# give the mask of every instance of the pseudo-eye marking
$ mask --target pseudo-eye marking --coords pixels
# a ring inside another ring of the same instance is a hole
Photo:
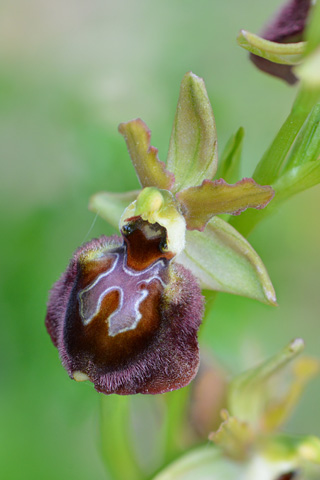
[[[105,272],[101,274],[89,285],[84,289],[80,291],[78,295],[80,310],[80,315],[84,325],[88,325],[99,312],[101,307],[102,302],[106,295],[114,291],[119,292],[119,304],[117,308],[106,320],[109,324],[108,332],[110,336],[114,336],[120,333],[136,328],[142,316],[139,310],[140,305],[149,293],[148,289],[141,288],[143,284],[148,284],[154,280],[158,280],[164,287],[165,284],[158,275],[159,271],[164,265],[164,261],[161,259],[142,271],[135,271],[127,266],[127,252],[125,247],[123,247],[123,260],[121,265],[119,253],[110,253],[109,256],[114,257],[114,261],[111,267]]]

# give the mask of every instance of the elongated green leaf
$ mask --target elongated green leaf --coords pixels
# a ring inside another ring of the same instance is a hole
[[[230,183],[234,183],[239,180],[240,174],[240,166],[241,156],[244,134],[244,129],[240,127],[236,134],[231,137],[227,143],[223,151],[216,176],[218,178],[223,178],[226,182]]]
[[[170,190],[174,183],[174,175],[165,169],[165,164],[158,159],[158,150],[154,147],[150,145],[151,132],[146,125],[140,118],[126,123],[121,123],[119,126],[119,132],[124,136],[131,159],[142,187],[156,187]]]
[[[275,292],[265,267],[260,258],[251,246],[235,229],[218,217],[214,217],[208,224],[203,232],[195,231],[188,231],[186,235],[186,246],[184,251],[177,257],[177,261],[190,269],[195,276],[199,279],[202,287],[207,289],[227,292],[252,298],[268,304],[276,305]]]
[[[167,162],[168,169],[174,173],[175,179],[175,192],[193,185],[199,185],[205,179],[212,179],[217,169],[217,143],[215,121],[210,103],[203,80],[195,75],[191,71],[184,76],[181,85],[179,99],[174,122],[170,143]]]
[[[275,192],[275,197],[268,208],[260,212],[249,210],[239,217],[230,218],[230,224],[236,228],[241,234],[247,236],[259,222],[275,211],[282,202],[294,195],[299,193],[320,183],[320,159],[293,168],[279,178],[273,185]]]
[[[137,190],[123,193],[101,192],[97,193],[90,198],[89,207],[90,210],[96,213],[109,223],[114,227],[118,229],[119,225],[119,221],[121,216],[123,212],[128,206],[132,202],[136,199],[140,192],[140,190]]]
[[[204,180],[201,186],[191,187],[182,191],[177,194],[177,198],[181,205],[187,224],[188,230],[203,230],[208,221],[215,215],[222,214],[229,214],[238,215],[249,207],[261,209],[265,207],[274,196],[274,190],[269,186],[263,186],[259,185],[252,179],[245,178],[233,185],[228,184],[222,179],[213,181]]]
[[[291,111],[285,122],[282,126],[274,140],[258,164],[253,175],[254,180],[261,184],[268,184],[272,185],[279,176],[284,164],[289,151],[292,147],[301,128],[313,107],[320,99],[320,90],[310,90],[302,87],[298,94]]]
[[[320,156],[320,103],[314,106],[310,115],[301,129],[298,135],[294,145],[288,156],[285,167],[285,171],[308,162],[317,160]]]
[[[295,65],[301,62],[306,46],[306,42],[288,43],[278,43],[267,40],[259,36],[244,30],[241,30],[237,38],[237,42],[241,47],[258,56],[275,63],[290,65]]]
[[[281,202],[298,193],[314,186],[320,183],[320,157],[319,159],[320,152],[318,152],[318,160],[307,163],[293,168],[283,175],[274,184],[274,189],[275,187],[277,201],[273,208],[277,206]]]

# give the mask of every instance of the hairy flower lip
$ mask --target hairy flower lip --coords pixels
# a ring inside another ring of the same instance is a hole
[[[199,286],[191,273],[179,264],[171,262],[168,253],[160,251],[156,244],[162,239],[146,240],[143,246],[141,230],[137,229],[122,239],[118,237],[101,237],[85,244],[76,251],[66,271],[54,286],[49,299],[46,326],[54,344],[58,348],[62,362],[70,377],[78,381],[91,380],[97,391],[107,394],[164,393],[187,385],[197,373],[199,362],[197,335],[203,312],[203,300]],[[139,248],[127,249],[135,242],[146,251],[146,245],[150,248],[143,267],[139,269]],[[127,316],[121,313],[123,307],[123,312],[135,312],[136,323],[128,323]],[[131,262],[125,263],[131,254]],[[119,260],[115,266],[115,255]],[[112,323],[116,315],[116,324]],[[124,275],[129,272],[129,279]],[[125,322],[124,330],[121,322]]]

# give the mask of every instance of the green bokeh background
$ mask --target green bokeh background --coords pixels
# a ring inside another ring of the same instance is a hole
[[[244,51],[237,47],[235,39],[240,27],[257,32],[279,5],[278,0],[261,1],[165,0],[110,1],[48,0],[2,0],[0,20],[0,71],[1,227],[0,312],[1,316],[0,355],[1,388],[0,395],[0,478],[13,479],[106,479],[99,453],[99,396],[90,385],[72,382],[61,367],[57,352],[45,331],[44,320],[49,289],[65,267],[74,249],[86,239],[113,232],[112,228],[87,210],[88,197],[98,190],[123,191],[138,188],[138,183],[117,126],[121,122],[140,116],[152,129],[152,144],[158,146],[161,159],[165,159],[182,75],[189,70],[204,78],[215,114],[220,152],[228,138],[241,124],[245,129],[242,175],[250,176],[257,162],[284,120],[295,95],[295,89],[254,69]],[[305,338],[307,354],[319,356],[319,275],[320,267],[319,186],[289,201],[278,213],[261,224],[249,239],[265,262],[277,292],[279,308],[272,308],[247,299],[221,294],[204,328],[202,340],[226,368],[235,373],[274,353],[295,336]],[[317,378],[308,388],[298,409],[287,428],[290,432],[320,434],[320,419],[316,412],[320,397],[320,382]]]

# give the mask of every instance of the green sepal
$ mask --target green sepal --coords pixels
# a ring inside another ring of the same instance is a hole
[[[89,209],[100,216],[118,230],[119,224],[120,218],[123,212],[128,206],[131,203],[139,196],[140,190],[136,190],[123,193],[100,192],[95,194],[90,198],[89,205]]]
[[[221,214],[228,214],[237,215],[249,208],[263,209],[270,201],[274,195],[273,189],[269,186],[263,186],[259,185],[252,179],[246,177],[235,184],[231,185],[227,183],[222,179],[212,181],[208,180],[204,180],[202,185],[186,189],[178,193],[176,196],[181,206],[189,230],[196,229],[202,231],[207,223],[213,216]]]
[[[200,78],[191,72],[188,72],[184,77],[181,84],[180,93],[170,143],[167,162],[167,166],[170,171],[174,173],[175,179],[174,191],[178,191],[189,186],[201,184],[204,179],[212,179],[217,169],[217,142],[216,129],[214,117],[203,79]]]
[[[265,420],[265,415],[268,410],[270,398],[274,398],[278,392],[276,388],[274,393],[269,382],[270,379],[274,379],[275,375],[281,373],[286,365],[294,359],[304,349],[304,343],[302,339],[294,339],[290,344],[277,354],[256,367],[245,372],[236,377],[231,383],[229,387],[228,400],[228,409],[231,415],[236,417],[243,421],[248,422],[254,429],[261,430]]]
[[[214,217],[208,224],[203,232],[196,231],[186,231],[186,247],[176,261],[187,267],[200,281],[202,288],[230,293],[255,299],[267,304],[276,305],[276,299],[275,292],[265,267],[258,255],[247,241],[230,225],[218,217]]]
[[[230,138],[225,147],[221,156],[221,157],[216,175],[216,178],[223,178],[226,182],[230,183],[234,183],[239,180],[240,176],[240,165],[244,134],[244,130],[241,126],[236,133]]]
[[[283,381],[283,376],[276,381],[277,385],[273,385],[271,392],[270,400],[266,406],[264,413],[261,419],[261,428],[266,432],[272,432],[276,430],[284,424],[286,420],[290,417],[300,398],[305,389],[307,383],[314,377],[319,374],[320,368],[319,360],[311,357],[303,356],[294,361],[291,365],[291,370],[290,374],[291,378],[290,382]],[[277,384],[282,388],[278,389]],[[283,384],[287,387],[283,389]],[[282,393],[279,395],[279,390]]]
[[[284,43],[272,42],[245,30],[241,30],[238,34],[237,41],[240,46],[253,54],[275,63],[287,65],[296,65],[301,62],[306,48],[306,42],[288,43]]]
[[[142,187],[156,187],[170,190],[174,183],[174,175],[165,168],[165,164],[158,159],[158,150],[154,147],[150,145],[151,133],[145,123],[140,119],[136,119],[129,122],[119,124],[119,132],[124,136],[131,159],[140,183]]]

